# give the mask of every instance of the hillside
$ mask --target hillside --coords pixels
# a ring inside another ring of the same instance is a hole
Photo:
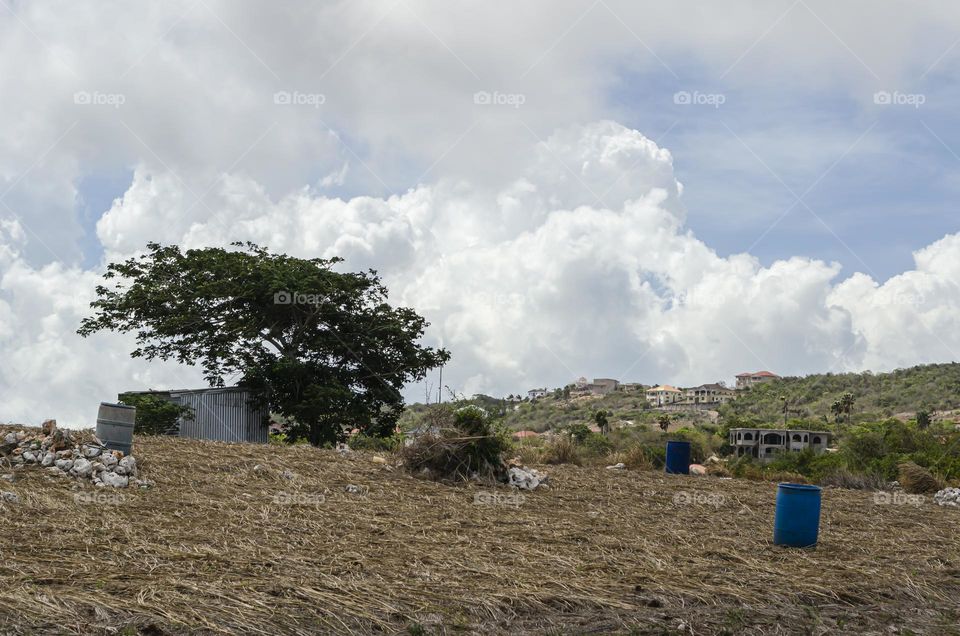
[[[795,426],[822,425],[824,417],[832,422],[831,405],[845,393],[851,393],[855,400],[851,416],[854,421],[877,420],[903,413],[912,414],[921,408],[932,412],[960,409],[960,363],[915,366],[886,373],[817,374],[801,377],[787,377],[740,392],[737,399],[717,410],[721,424],[775,425],[783,420],[781,395],[787,397],[790,410],[789,416]],[[567,399],[548,396],[532,402],[512,403],[479,394],[470,400],[494,414],[502,414],[504,425],[514,430],[533,430],[539,432],[573,423],[590,423],[596,411],[602,409],[613,413],[612,422],[630,422],[655,428],[661,412],[650,408],[642,392],[616,392],[605,395]],[[715,421],[709,413],[673,412],[671,430],[684,426],[696,426]],[[408,424],[415,422],[425,409],[423,404],[410,405],[404,417]]]
[[[662,413],[651,408],[642,392],[618,392],[603,395],[566,398],[549,396],[533,401],[513,403],[483,395],[476,396],[468,401],[478,405],[495,415],[502,415],[502,424],[513,430],[532,430],[538,432],[559,428],[572,423],[591,423],[597,410],[605,410],[614,413],[611,422],[656,427],[658,418]],[[712,421],[708,413],[674,413],[674,427],[707,423]],[[404,421],[410,423],[417,422],[425,410],[424,404],[417,404],[409,406]]]
[[[832,418],[830,407],[845,391],[854,395],[853,419],[876,419],[906,412],[911,413],[921,409],[933,411],[960,408],[960,363],[915,366],[886,373],[817,374],[803,377],[788,377],[744,391],[737,399],[721,409],[721,414],[726,418],[742,418],[759,422],[776,422],[782,418],[782,396],[786,396],[791,409],[798,411],[789,416],[815,419]]]
[[[0,633],[109,634],[254,633],[266,634],[369,633],[451,634],[572,633],[887,633],[892,630],[947,634],[960,620],[955,600],[960,596],[960,551],[954,535],[957,511],[932,505],[875,505],[872,493],[825,489],[820,545],[814,550],[783,549],[770,544],[776,485],[769,483],[549,465],[551,489],[524,493],[507,505],[489,504],[489,489],[476,484],[453,486],[412,478],[393,465],[374,462],[372,455],[318,449],[193,441],[173,438],[136,438],[142,473],[157,484],[152,489],[120,492],[72,488],[73,482],[47,477],[41,470],[21,469],[15,483],[0,482],[21,501],[0,504]]]

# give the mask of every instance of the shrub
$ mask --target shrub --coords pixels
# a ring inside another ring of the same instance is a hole
[[[668,435],[668,439],[672,439],[680,441],[688,441],[691,445],[691,463],[703,463],[709,455],[713,454],[714,447],[712,441],[717,440],[717,447],[719,447],[719,438],[690,428],[682,428]]]
[[[505,471],[502,454],[510,448],[510,438],[504,429],[496,427],[483,409],[472,405],[457,409],[454,413],[452,426],[442,429],[437,433],[428,433],[421,435],[399,452],[408,471],[419,473],[426,469],[432,477],[441,479],[464,480],[475,474],[487,480],[498,481],[505,479]]]
[[[655,463],[648,449],[638,443],[629,447],[623,454],[622,461],[629,469],[638,470],[651,470],[655,468]]]
[[[588,431],[589,434],[579,444],[587,453],[598,456],[609,454],[613,449],[613,443],[601,434]]]
[[[347,444],[353,450],[365,450],[383,452],[388,452],[398,449],[402,444],[402,437],[397,435],[393,435],[386,437],[369,436],[362,432],[356,434],[349,438]]]
[[[582,423],[574,423],[565,427],[565,431],[570,438],[576,443],[583,443],[587,441],[593,433],[590,430],[588,426]]]
[[[523,444],[516,451],[516,455],[523,464],[536,464],[543,463],[544,449],[541,445]]]
[[[138,434],[151,435],[162,435],[175,424],[181,417],[192,420],[194,416],[193,411],[190,407],[180,405],[157,395],[126,393],[120,396],[120,403],[136,408],[134,432]]]
[[[571,439],[565,436],[561,436],[545,448],[543,455],[543,462],[549,464],[573,464],[578,466],[582,465],[582,460],[580,452],[578,448]]]
[[[922,494],[935,492],[943,488],[943,482],[932,474],[930,471],[912,462],[905,462],[898,465],[899,475],[899,481],[904,490],[908,493],[913,494]]]
[[[819,484],[823,486],[832,486],[849,489],[864,490],[882,490],[886,488],[886,481],[881,476],[874,474],[854,473],[844,469],[840,469],[820,479]]]

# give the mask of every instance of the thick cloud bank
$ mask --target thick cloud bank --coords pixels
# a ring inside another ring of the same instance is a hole
[[[454,352],[443,381],[458,391],[504,394],[542,385],[558,386],[580,375],[617,377],[626,381],[692,383],[729,379],[739,371],[767,368],[785,374],[833,370],[884,369],[921,362],[956,359],[960,344],[960,235],[951,235],[915,253],[915,268],[881,284],[860,272],[844,278],[838,265],[796,256],[764,266],[748,253],[721,257],[686,228],[681,185],[674,177],[671,154],[636,131],[608,121],[561,129],[524,152],[526,166],[516,178],[497,187],[443,179],[388,198],[331,199],[306,189],[273,201],[260,184],[242,175],[223,174],[201,206],[174,175],[138,169],[128,190],[100,220],[96,230],[109,260],[130,256],[151,240],[197,246],[249,240],[299,256],[343,256],[351,269],[374,267],[385,277],[394,302],[414,307],[432,322],[427,339]],[[84,340],[74,334],[102,270],[28,265],[19,252],[25,233],[15,221],[0,225],[0,395],[4,419],[35,421],[52,415],[72,425],[90,425],[98,402],[126,389],[200,384],[196,371],[129,359],[130,339],[105,334]],[[422,397],[422,388],[410,387],[410,398]]]

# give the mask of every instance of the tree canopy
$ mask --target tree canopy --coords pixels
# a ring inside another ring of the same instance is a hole
[[[404,405],[400,389],[408,382],[422,379],[429,369],[445,364],[450,353],[417,344],[429,324],[412,309],[389,305],[386,290],[375,271],[345,274],[332,268],[343,259],[305,259],[272,253],[253,243],[234,243],[234,249],[210,248],[186,250],[150,242],[144,255],[109,265],[92,306],[95,314],[83,320],[78,332],[84,337],[103,330],[136,333],[137,348],[130,355],[200,366],[210,386],[224,386],[227,380],[252,388],[257,402],[292,421],[291,436],[318,444],[342,440],[351,427],[378,436],[391,434]]]

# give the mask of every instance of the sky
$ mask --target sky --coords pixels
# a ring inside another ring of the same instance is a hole
[[[499,395],[566,384],[581,376],[689,386],[764,368],[785,375],[894,368],[960,359],[960,224],[955,202],[960,188],[960,129],[956,119],[960,57],[960,6],[952,3],[873,1],[672,2],[531,0],[522,3],[430,2],[417,0],[265,3],[242,0],[97,1],[5,0],[0,6],[0,419],[34,424],[52,416],[69,426],[92,426],[98,403],[128,389],[202,387],[197,369],[131,359],[132,338],[118,334],[75,335],[107,263],[139,254],[150,240],[196,248],[249,240],[303,258],[342,256],[348,269],[377,268],[398,305],[413,307],[431,323],[423,342],[452,351],[442,382],[457,393]],[[411,401],[439,388],[434,375],[405,392]]]

